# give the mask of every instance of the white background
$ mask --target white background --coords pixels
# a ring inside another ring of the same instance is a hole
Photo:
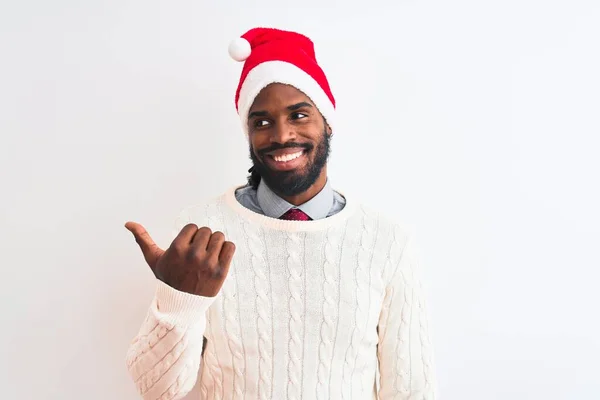
[[[339,123],[334,140],[329,174],[335,188],[361,193],[365,202],[416,227],[425,266],[441,399],[600,399],[600,324],[599,319],[600,205],[600,4],[595,1],[427,1],[302,2],[116,1],[56,1],[3,2],[0,8],[0,210],[1,276],[0,385],[3,399],[137,399],[123,361],[129,342],[138,330],[154,290],[153,278],[123,222],[133,219],[144,224],[159,243],[167,247],[174,218],[181,208],[244,182],[250,161],[233,102],[241,65],[227,57],[228,42],[257,24],[301,31],[315,40],[317,54],[338,99]]]

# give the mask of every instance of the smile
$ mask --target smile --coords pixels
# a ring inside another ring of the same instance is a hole
[[[278,162],[287,162],[295,159],[299,157],[303,154],[304,151],[302,150],[295,153],[283,155],[281,156],[273,156],[273,159]]]
[[[301,166],[306,160],[306,150],[300,150],[292,153],[283,154],[277,155],[267,155],[265,158],[266,164],[272,169],[282,171],[287,171],[292,170]]]

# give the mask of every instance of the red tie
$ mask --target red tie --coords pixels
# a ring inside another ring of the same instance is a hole
[[[284,213],[281,217],[280,215],[279,219],[295,221],[308,221],[312,220],[307,214],[300,210],[295,208],[293,208]]]

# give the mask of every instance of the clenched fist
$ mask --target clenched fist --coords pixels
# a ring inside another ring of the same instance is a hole
[[[226,277],[235,251],[235,246],[232,242],[226,241],[223,233],[219,232],[214,233],[207,227],[198,228],[196,224],[189,224],[183,227],[168,249],[164,251],[156,244],[142,225],[134,222],[128,222],[124,225],[134,236],[136,241],[139,245],[146,261],[157,278],[177,290],[205,297],[215,297],[221,288]]]

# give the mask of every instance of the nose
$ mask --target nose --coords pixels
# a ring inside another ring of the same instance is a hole
[[[295,141],[297,135],[294,126],[285,119],[277,122],[271,132],[270,142],[275,143],[284,144],[291,141]]]

